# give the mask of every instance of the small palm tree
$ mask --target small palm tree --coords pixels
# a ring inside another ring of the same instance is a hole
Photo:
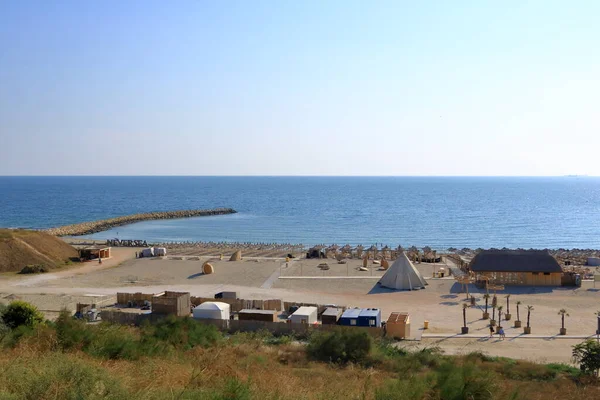
[[[466,309],[467,311],[468,305],[465,303],[463,303],[463,327],[466,328],[467,326],[466,313]]]
[[[517,315],[517,321],[520,321],[519,308],[519,307],[522,303],[521,301],[517,301],[516,305]]]
[[[492,298],[492,306],[497,306],[497,297],[495,293]]]
[[[498,328],[502,327],[501,326],[502,320],[502,314],[503,306],[501,305],[497,307],[498,311]]]
[[[565,309],[560,309],[558,313],[561,317],[561,327],[564,331],[565,327],[565,323],[564,325],[565,317],[566,316],[570,316]]]
[[[485,312],[487,315],[488,311],[488,303],[490,296],[489,294],[484,294],[483,297],[485,300]]]
[[[506,313],[509,314],[510,314],[510,296],[512,295],[508,294],[504,297],[506,297],[507,305]]]
[[[493,309],[492,320],[496,321],[495,320],[496,308],[497,308],[496,306],[492,304],[492,311]]]
[[[531,311],[535,310],[534,309],[534,307],[530,305],[528,305],[527,308],[527,328],[530,328],[530,317]]]

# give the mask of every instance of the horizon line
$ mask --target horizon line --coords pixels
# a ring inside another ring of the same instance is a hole
[[[258,174],[246,175],[219,175],[196,175],[188,174],[184,175],[176,174],[166,174],[158,175],[150,174],[122,175],[100,174],[76,174],[72,175],[66,174],[44,174],[40,175],[36,174],[23,174],[19,175],[5,174],[0,174],[1,178],[8,177],[212,177],[235,177],[239,178],[244,177],[271,177],[275,178],[279,177],[292,178],[300,177],[347,178],[417,178],[563,178],[567,177],[576,178],[593,178],[600,177],[600,175],[575,174],[555,175],[304,175],[300,174],[296,175],[262,175]]]

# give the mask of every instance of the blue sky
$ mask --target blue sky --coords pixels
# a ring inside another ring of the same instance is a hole
[[[600,51],[599,1],[426,1],[171,1],[91,1],[0,1],[0,174],[9,175],[460,175],[553,175],[576,174],[600,175]]]

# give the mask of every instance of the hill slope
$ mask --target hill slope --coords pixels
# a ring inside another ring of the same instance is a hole
[[[32,264],[44,265],[48,267],[55,267],[74,257],[78,256],[77,250],[58,238],[43,232],[23,230],[0,229],[0,272],[12,272],[20,271],[24,266]]]

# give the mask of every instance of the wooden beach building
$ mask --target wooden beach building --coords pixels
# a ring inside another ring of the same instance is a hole
[[[106,259],[111,257],[111,247],[102,245],[91,245],[87,246],[77,248],[80,258],[83,260]]]
[[[484,282],[488,280],[492,284],[515,285],[542,286],[561,286],[561,280],[563,272],[561,267],[557,260],[544,250],[483,250],[474,257],[469,266],[470,270],[475,272],[477,282]]]

